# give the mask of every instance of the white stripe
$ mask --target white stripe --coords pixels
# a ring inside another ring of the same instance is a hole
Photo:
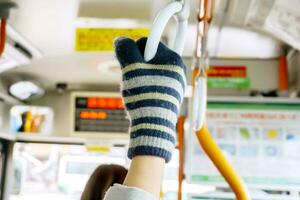
[[[175,145],[170,141],[168,140],[157,137],[145,136],[141,136],[130,140],[130,148],[134,148],[140,146],[146,146],[159,148],[164,149],[171,152],[173,151]]]
[[[144,107],[136,109],[135,109],[128,111],[131,117],[131,120],[134,120],[143,117],[157,117],[161,118],[166,119],[176,124],[177,120],[177,116],[175,113],[168,109],[157,107]]]
[[[153,93],[146,93],[132,96],[124,97],[124,101],[127,103],[137,102],[138,101],[150,99],[158,99],[167,101],[177,106],[178,109],[180,105],[180,103],[174,96],[166,94],[155,92]]]
[[[167,127],[162,125],[153,124],[141,123],[143,124],[139,124],[135,126],[132,126],[130,130],[132,132],[133,132],[137,131],[141,129],[149,129],[156,130],[168,133],[168,134],[173,135],[175,134],[174,130],[171,129]]]
[[[182,76],[184,77],[185,76],[184,69],[182,67],[175,65],[157,65],[151,64],[139,63],[135,63],[130,65],[129,65],[122,69],[123,74],[125,74],[125,73],[139,69],[146,69],[161,70],[165,70],[169,71],[176,72]]]
[[[139,77],[136,77],[129,80],[124,81],[123,84],[123,90],[127,90],[138,87],[147,86],[158,86],[171,87],[176,90],[181,95],[179,96],[183,97],[183,87],[180,82],[173,78],[166,77],[160,76],[143,76]]]

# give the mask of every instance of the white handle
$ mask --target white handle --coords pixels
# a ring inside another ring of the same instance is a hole
[[[188,21],[186,20],[182,21],[179,21],[177,30],[176,39],[175,37],[174,51],[180,55],[182,55],[184,48],[186,37],[185,38],[186,34],[186,33],[188,26]]]
[[[197,79],[195,83],[194,93],[193,102],[193,120],[194,130],[197,131],[201,129],[202,128],[205,121],[206,116],[207,102],[207,78],[204,76],[199,76],[201,77],[197,77]]]
[[[165,28],[168,22],[175,14],[179,13],[178,16],[178,25],[176,37],[175,41],[174,50],[176,52],[180,55],[182,55],[183,50],[185,41],[185,36],[188,24],[188,22],[189,8],[187,3],[183,5],[183,4],[177,1],[176,1],[169,4],[163,9],[160,11],[154,21],[152,29],[147,41],[145,49],[144,58],[147,61],[151,60],[155,56],[163,31]]]

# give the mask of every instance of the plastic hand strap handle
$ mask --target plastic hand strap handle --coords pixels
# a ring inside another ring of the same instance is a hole
[[[207,102],[207,77],[205,76],[200,76],[195,78],[194,92],[193,105],[193,117],[194,131],[198,131],[199,130],[203,127],[205,121]]]
[[[175,42],[173,49],[176,52],[180,55],[182,55],[183,49],[184,48],[186,31],[188,26],[189,8],[188,0],[185,0],[184,3],[178,2],[180,1],[175,1],[169,4],[163,9],[160,11],[154,21],[152,29],[147,41],[145,49],[144,58],[147,61],[151,60],[155,55],[157,51],[161,36],[168,22],[173,16],[177,16],[178,25],[176,37]]]

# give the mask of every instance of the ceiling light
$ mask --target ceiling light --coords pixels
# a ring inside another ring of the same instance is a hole
[[[28,100],[33,98],[38,97],[44,94],[44,90],[38,86],[34,83],[29,81],[20,81],[13,84],[9,87],[9,93],[20,100]]]

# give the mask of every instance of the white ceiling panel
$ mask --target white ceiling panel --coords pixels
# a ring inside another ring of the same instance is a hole
[[[54,89],[56,82],[68,82],[74,85],[87,84],[95,85],[100,84],[117,84],[120,78],[118,73],[113,73],[103,70],[99,70],[99,65],[103,67],[107,61],[113,61],[114,57],[112,52],[107,54],[97,53],[77,53],[74,51],[75,41],[75,30],[79,23],[85,23],[91,26],[101,26],[100,21],[104,19],[115,26],[123,26],[124,24],[120,21],[114,21],[115,19],[126,18],[135,19],[150,24],[158,10],[169,1],[167,0],[15,0],[19,8],[12,13],[10,22],[15,28],[20,33],[39,49],[41,50],[44,56],[42,59],[35,60],[30,64],[11,71],[5,75],[9,76],[20,75],[23,77],[36,77],[42,84],[45,88]],[[215,56],[244,57],[272,57],[278,55],[279,42],[266,34],[247,29],[244,26],[247,21],[249,12],[252,8],[254,0],[216,0],[215,9],[216,11],[214,24],[218,26],[231,27],[220,29],[216,27],[211,33],[210,42],[211,55]],[[190,28],[188,34],[185,55],[191,56],[195,47],[195,26],[197,7],[197,0],[191,0],[191,9]],[[171,41],[175,28],[174,23],[170,23],[167,31]],[[107,27],[107,23],[103,25]]]

